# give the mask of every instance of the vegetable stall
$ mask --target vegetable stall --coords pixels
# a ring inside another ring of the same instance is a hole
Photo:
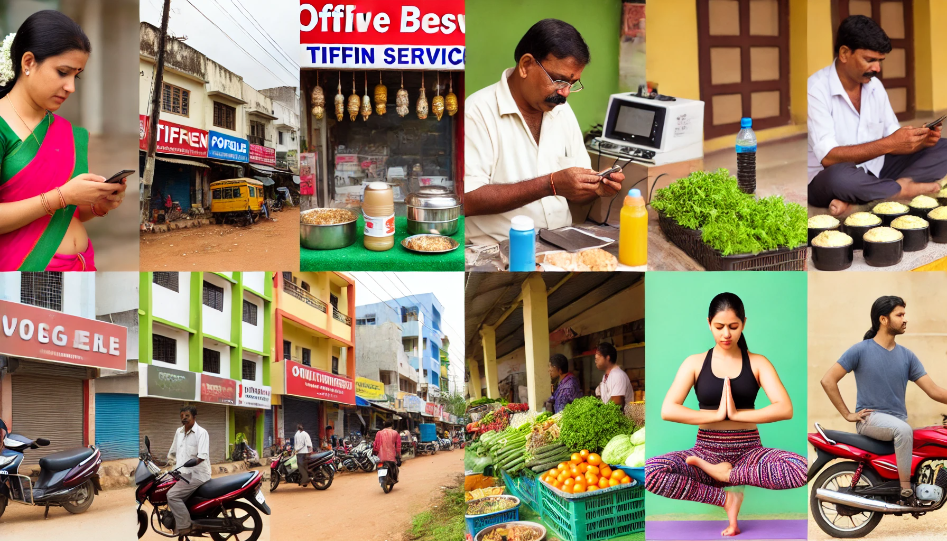
[[[578,398],[558,414],[529,411],[526,404],[479,404],[473,408],[487,408],[469,415],[475,421],[466,426],[474,441],[465,448],[465,467],[469,478],[502,480],[505,499],[516,500],[516,507],[507,508],[493,515],[470,514],[483,506],[476,498],[486,493],[473,493],[467,515],[468,539],[475,540],[478,532],[494,524],[523,520],[523,515],[540,520],[551,538],[565,541],[621,539],[644,530],[644,403],[629,404],[624,412],[617,404],[603,402],[597,397]],[[490,497],[498,498],[495,488]]]

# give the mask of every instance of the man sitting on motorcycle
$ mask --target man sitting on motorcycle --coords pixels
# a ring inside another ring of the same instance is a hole
[[[849,348],[822,378],[821,384],[833,404],[845,419],[856,424],[856,433],[879,440],[893,441],[901,488],[901,497],[906,500],[913,496],[913,488],[910,481],[913,443],[913,430],[907,422],[905,394],[908,381],[913,381],[933,400],[947,404],[947,390],[937,385],[927,373],[914,353],[896,343],[895,338],[906,331],[905,302],[898,296],[883,296],[874,301],[871,310],[872,327],[865,335],[863,341]],[[855,373],[857,393],[855,414],[849,411],[839,391],[838,382],[850,371]]]
[[[373,445],[373,452],[389,471],[389,475],[395,484],[399,479],[399,468],[401,464],[401,436],[392,428],[394,423],[390,420],[384,420],[383,429],[376,434]]]
[[[322,443],[322,451],[335,450],[339,445],[339,441],[338,437],[334,433],[334,427],[331,425],[327,425],[325,428],[325,432],[326,436]]]
[[[309,434],[305,432],[303,424],[299,423],[297,426],[297,431],[294,437],[294,450],[297,456],[297,467],[300,474],[300,486],[305,486],[309,484],[308,458],[313,449],[311,439]]]
[[[198,459],[198,464],[192,467],[180,468],[179,472],[187,482],[177,482],[167,493],[168,506],[174,516],[175,522],[176,535],[186,535],[193,532],[191,518],[185,502],[200,486],[211,479],[211,467],[209,459],[209,436],[206,430],[196,424],[197,408],[191,404],[181,408],[180,412],[181,422],[183,426],[177,429],[168,456],[169,460],[174,457],[176,464],[183,464],[191,459]]]

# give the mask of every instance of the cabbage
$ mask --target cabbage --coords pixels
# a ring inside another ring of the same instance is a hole
[[[644,467],[645,463],[645,445],[640,445],[635,447],[633,451],[627,458],[624,463],[625,466],[632,467]]]
[[[635,433],[630,437],[632,445],[637,446],[643,445],[645,442],[645,428],[643,427]]]
[[[622,464],[631,453],[634,446],[629,435],[619,434],[612,438],[601,453],[602,460],[608,464]]]

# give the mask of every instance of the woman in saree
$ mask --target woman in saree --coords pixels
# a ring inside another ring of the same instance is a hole
[[[90,42],[78,24],[60,12],[45,9],[28,17],[15,34],[6,37],[0,50],[0,271],[95,271],[93,246],[82,223],[106,214],[120,205],[125,193],[125,183],[104,183],[106,178],[88,173],[88,132],[54,114],[76,89],[76,81],[87,63],[91,50]]]
[[[748,351],[744,330],[746,318],[742,300],[734,293],[720,293],[711,302],[707,321],[716,344],[709,351],[687,357],[677,373],[663,403],[661,413],[663,420],[699,426],[696,443],[691,450],[673,452],[648,459],[645,466],[647,491],[673,499],[694,501],[724,507],[728,518],[729,526],[720,533],[725,537],[740,534],[737,520],[743,498],[742,491],[724,491],[726,487],[753,486],[776,490],[796,488],[806,484],[807,460],[798,454],[762,446],[757,424],[792,419],[793,411],[791,400],[774,367],[766,357]],[[755,409],[756,396],[761,387],[770,401],[770,406]],[[699,411],[683,405],[692,387],[699,403]]]

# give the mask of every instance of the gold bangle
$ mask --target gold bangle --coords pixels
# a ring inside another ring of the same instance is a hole
[[[108,211],[102,214],[100,214],[96,211],[95,207],[95,203],[90,203],[90,208],[93,214],[98,217],[103,217],[107,215]]]
[[[67,207],[66,203],[59,187],[57,187],[56,190],[59,196],[62,207],[60,208],[64,209]]]
[[[53,216],[53,212],[50,208],[50,207],[46,198],[46,194],[45,193],[41,193],[40,195],[42,204],[44,208],[45,213],[49,216]]]

